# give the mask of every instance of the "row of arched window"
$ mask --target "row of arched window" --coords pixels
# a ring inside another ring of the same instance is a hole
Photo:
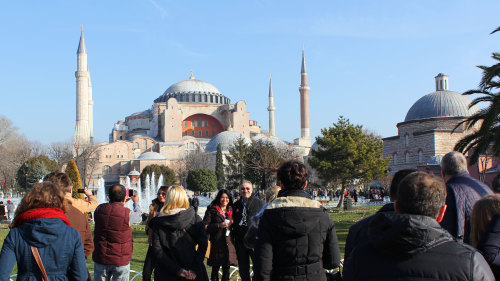
[[[406,151],[404,155],[404,164],[406,164],[410,163],[410,152],[408,151]],[[423,163],[423,153],[421,149],[419,149],[418,152],[418,163]],[[391,156],[393,156],[393,164],[396,165],[398,164],[398,153],[395,153]]]
[[[179,94],[175,96],[178,101],[181,102],[201,102],[210,103],[225,104],[229,104],[230,100],[228,98],[221,96],[216,95],[200,94]]]

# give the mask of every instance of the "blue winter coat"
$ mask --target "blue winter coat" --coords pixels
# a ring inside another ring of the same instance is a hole
[[[453,236],[460,241],[470,244],[470,219],[472,211],[472,208],[475,202],[485,196],[493,193],[491,189],[483,183],[478,180],[471,177],[466,171],[453,176],[446,182],[447,192],[446,202],[447,208],[443,219],[440,224],[445,229]]]
[[[60,218],[44,218],[42,219],[35,219],[26,221],[19,226],[11,229],[9,233],[4,241],[0,255],[0,280],[8,280],[16,261],[18,273],[17,280],[20,281],[28,280],[32,281],[37,280],[42,280],[41,273],[31,252],[30,245],[37,247],[48,277],[50,281],[69,280],[87,280],[88,276],[81,238],[77,230],[67,225]]]

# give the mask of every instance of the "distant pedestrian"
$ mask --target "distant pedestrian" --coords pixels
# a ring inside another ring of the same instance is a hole
[[[192,199],[191,200],[191,206],[194,208],[195,214],[198,214],[199,203],[199,199],[198,199],[196,194],[194,194]]]
[[[6,207],[3,202],[4,201],[0,201],[0,220],[5,220],[7,219],[6,212]]]
[[[15,207],[14,203],[10,200],[7,201],[7,206],[8,220],[11,220],[12,221],[14,216],[15,208]]]

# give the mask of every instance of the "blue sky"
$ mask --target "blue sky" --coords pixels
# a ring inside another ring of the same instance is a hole
[[[492,64],[491,53],[500,50],[500,34],[488,35],[500,23],[497,13],[498,1],[216,1],[172,1],[152,0],[124,1],[1,1],[0,6],[0,80],[1,114],[9,118],[29,139],[47,143],[72,139],[75,123],[75,88],[76,52],[82,24],[84,29],[93,86],[94,108],[94,136],[97,141],[106,141],[114,123],[132,113],[146,109],[172,84],[188,78],[191,68],[196,78],[211,83],[234,102],[245,99],[251,120],[257,120],[263,129],[268,130],[267,100],[269,77],[272,73],[276,112],[276,134],[282,139],[290,141],[300,136],[299,96],[301,47],[305,46],[310,92],[310,119],[312,136],[320,135],[320,129],[330,126],[341,115],[383,137],[396,135],[396,123],[403,121],[407,111],[416,100],[434,90],[434,76],[441,72],[449,75],[450,90],[461,92],[477,87],[482,72],[474,66]]]

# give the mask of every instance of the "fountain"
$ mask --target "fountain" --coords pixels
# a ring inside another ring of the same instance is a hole
[[[148,175],[146,175],[145,189],[144,192],[145,196],[145,200],[147,204],[146,203],[146,207],[152,199],[151,200],[151,195],[150,188],[151,190],[150,176]]]
[[[156,191],[155,193],[157,194],[161,186],[163,186],[163,183],[164,179],[163,174],[160,174],[158,181],[158,182],[157,186]]]
[[[151,178],[150,191],[150,198],[154,199],[155,197],[156,199],[157,190],[156,192],[155,175],[153,171]]]
[[[106,203],[107,202],[106,198],[105,183],[104,179],[99,177],[98,184],[97,195],[96,193],[98,204]]]

